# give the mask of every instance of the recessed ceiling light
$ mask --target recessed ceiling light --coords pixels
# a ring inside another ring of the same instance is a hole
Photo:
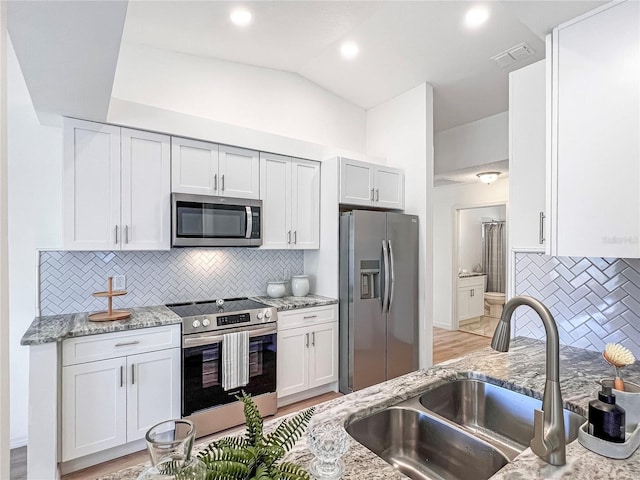
[[[469,28],[474,28],[478,27],[483,24],[488,20],[489,16],[489,12],[487,8],[483,6],[475,6],[468,10],[465,16],[465,23]]]
[[[252,20],[252,15],[250,11],[242,7],[240,7],[233,10],[230,14],[230,18],[233,23],[238,26],[242,27],[246,26],[250,24]]]
[[[359,52],[359,48],[356,43],[351,41],[347,41],[342,44],[340,48],[341,53],[344,58],[348,59],[352,59],[357,56]]]

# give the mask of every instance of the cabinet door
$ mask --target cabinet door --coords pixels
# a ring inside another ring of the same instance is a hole
[[[261,180],[260,191],[260,197],[263,202],[263,219],[262,223],[263,231],[263,243],[261,248],[284,249],[289,248],[291,241],[291,164],[290,157],[272,154],[260,153],[260,176]]]
[[[470,295],[468,298],[468,318],[472,318],[482,316],[484,313],[484,295],[483,288],[479,286],[472,286],[471,289]]]
[[[120,128],[96,123],[64,118],[64,163],[63,182],[64,250],[120,250],[122,235],[118,231],[120,223]]]
[[[375,193],[373,205],[380,208],[399,209],[404,209],[404,171],[389,167],[375,166],[374,173],[374,181]]]
[[[156,424],[162,421],[176,418],[180,418],[180,389],[181,385],[180,368],[180,348],[173,348],[164,350],[129,356],[127,358],[127,371],[128,375],[127,388],[127,442],[144,438],[147,431]]]
[[[219,195],[238,198],[256,199],[260,199],[259,185],[260,187],[260,169],[259,152],[251,150],[221,145],[219,148],[219,172],[220,176]]]
[[[170,250],[170,168],[170,137],[163,135],[127,129],[122,129],[122,153],[121,157],[122,175],[122,202],[121,206],[122,230],[122,250]]]
[[[553,88],[552,169],[552,209],[553,217],[551,254],[561,256],[639,258],[640,254],[640,203],[639,199],[640,169],[640,71],[637,64],[640,54],[640,2],[612,2],[595,11],[553,30]]]
[[[544,60],[510,73],[509,80],[509,222],[510,248],[523,249],[531,251],[544,251],[544,226],[541,214],[545,215],[546,187],[546,76],[545,61]]]
[[[307,328],[298,328],[278,332],[277,355],[277,396],[282,397],[307,390],[309,387],[309,360],[310,330]]]
[[[62,367],[62,461],[66,461],[126,443],[126,391],[126,359],[122,357],[113,359]]]
[[[219,195],[220,180],[218,172],[218,144],[175,137],[171,137],[171,192],[211,195]]]
[[[334,322],[315,326],[311,330],[311,346],[309,360],[309,388],[312,388],[334,382],[338,380],[338,322]]]
[[[291,227],[293,231],[292,244],[295,249],[319,249],[320,201],[320,164],[317,162],[297,159],[293,159],[291,163],[292,191],[291,216]]]
[[[467,320],[465,319],[470,318],[469,313],[469,307],[471,292],[471,287],[459,287],[457,290],[457,315],[458,321]]]
[[[373,165],[363,162],[341,158],[340,163],[340,203],[347,204],[368,206],[372,205],[374,192],[373,189]]]

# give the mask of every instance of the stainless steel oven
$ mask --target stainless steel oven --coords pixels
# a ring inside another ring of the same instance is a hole
[[[244,423],[243,405],[236,397],[243,391],[251,395],[263,416],[273,415],[277,409],[276,381],[277,333],[277,310],[267,305],[244,298],[217,302],[211,301],[166,305],[182,318],[182,417],[194,422],[198,437],[226,429]],[[225,391],[222,384],[223,362],[233,362],[241,359],[228,358],[224,360],[222,347],[226,334],[247,331],[249,339],[248,358],[244,359],[248,364],[248,384]]]
[[[172,193],[172,246],[244,246],[255,247],[262,245],[262,200],[256,200],[192,194]]]

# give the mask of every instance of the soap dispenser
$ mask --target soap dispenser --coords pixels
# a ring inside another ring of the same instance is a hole
[[[615,396],[612,392],[612,388],[607,386],[602,386],[602,390],[598,394],[598,399],[590,401],[588,412],[588,431],[591,435],[606,441],[617,443],[623,443],[625,440],[625,410],[620,406],[615,403]]]

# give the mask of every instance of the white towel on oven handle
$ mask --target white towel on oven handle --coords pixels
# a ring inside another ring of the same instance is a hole
[[[224,334],[222,342],[222,386],[225,391],[240,387],[246,386],[249,381],[249,331],[243,331],[234,333]]]

